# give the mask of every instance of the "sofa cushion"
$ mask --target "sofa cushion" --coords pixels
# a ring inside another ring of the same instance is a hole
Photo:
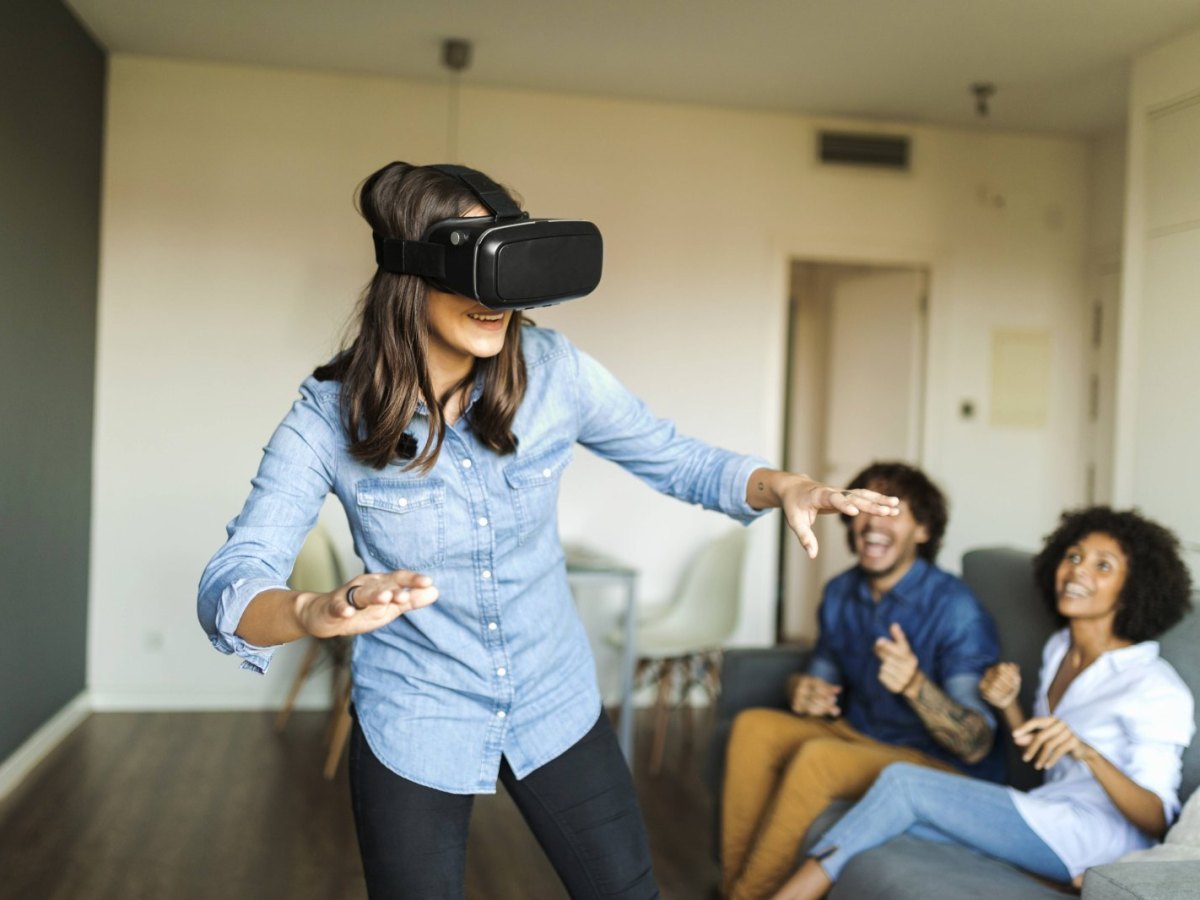
[[[755,707],[787,709],[786,683],[790,675],[803,670],[810,652],[808,647],[796,645],[780,645],[768,648],[730,649],[723,653],[721,673],[721,690],[717,697],[712,738],[705,767],[705,778],[718,804],[724,779],[725,753],[734,717],[743,710]]]
[[[1163,843],[1146,849],[1132,852],[1121,858],[1120,862],[1137,861],[1200,860],[1200,792],[1193,792],[1183,808],[1179,817],[1169,830]]]
[[[937,843],[906,836],[900,836],[876,848],[858,855],[847,864],[829,896],[831,900],[965,900],[972,897],[992,900],[1039,900],[1062,900],[1069,892],[1036,879],[1015,867],[958,845]],[[833,804],[814,822],[805,839],[802,855],[850,808],[849,802],[839,801]]]
[[[1196,652],[1200,644],[1200,609],[1194,609],[1183,620],[1159,639],[1161,656],[1172,665],[1191,690],[1200,713],[1200,653]],[[1183,755],[1182,781],[1179,793],[1181,801],[1186,801],[1200,785],[1200,738],[1193,738],[1192,742]],[[1200,591],[1193,594],[1193,607],[1200,607]]]
[[[1019,697],[1021,709],[1031,710],[1041,665],[1042,648],[1049,635],[1059,627],[1058,622],[1043,600],[1034,579],[1031,553],[1010,548],[982,548],[966,552],[963,557],[963,578],[995,620],[1003,660],[1017,662],[1023,677]],[[1007,730],[1001,726],[996,739],[1005,742],[1008,763],[1007,782],[1018,789],[1028,790],[1042,783],[1042,775],[1021,759],[1021,752],[1008,737]]]
[[[1017,868],[958,845],[944,844],[903,836],[855,858],[842,871],[842,875],[830,896],[832,900],[946,900],[965,900],[970,897],[991,900],[1034,900],[1039,897],[1061,900],[1072,892],[1036,880]]]
[[[1133,863],[1114,863],[1091,868],[1085,874],[1083,892],[1084,900],[1194,900],[1200,880],[1200,862],[1159,862],[1152,865]]]

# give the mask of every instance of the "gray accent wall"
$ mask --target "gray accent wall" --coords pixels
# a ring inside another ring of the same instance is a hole
[[[105,54],[62,4],[51,0],[9,0],[0,12],[0,560],[0,762],[85,688],[89,549],[102,138],[106,68]]]

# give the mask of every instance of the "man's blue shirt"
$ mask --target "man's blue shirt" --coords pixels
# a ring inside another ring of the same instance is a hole
[[[937,742],[903,696],[890,692],[879,680],[880,662],[873,649],[879,637],[891,638],[889,627],[896,622],[903,630],[924,674],[957,703],[980,712],[994,729],[995,717],[979,694],[978,683],[984,671],[1000,657],[994,621],[963,581],[919,557],[895,587],[876,602],[864,572],[857,566],[828,581],[819,610],[819,639],[807,672],[843,688],[838,703],[847,722],[862,733],[889,744],[914,748],[959,767],[965,773],[997,782],[1005,780],[1005,764],[1002,743],[997,740],[987,758],[970,766]]]

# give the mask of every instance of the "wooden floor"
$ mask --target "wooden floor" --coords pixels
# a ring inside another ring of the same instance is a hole
[[[267,713],[103,713],[92,715],[0,805],[0,899],[42,900],[238,898],[305,900],[365,898],[349,804],[345,760],[334,782],[321,778],[324,714],[296,713],[283,734],[276,734]],[[656,874],[666,900],[702,900],[710,896],[719,876],[711,855],[711,804],[700,778],[707,734],[703,713],[691,748],[685,747],[679,722],[673,723],[664,773],[654,779],[645,776],[644,752],[650,743],[647,716],[637,722],[640,753],[635,778],[651,838]],[[556,900],[567,895],[506,794],[477,799],[470,836],[467,879],[469,900]]]

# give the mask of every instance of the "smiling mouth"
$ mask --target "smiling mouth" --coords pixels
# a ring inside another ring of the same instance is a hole
[[[864,556],[876,557],[884,555],[894,542],[890,536],[877,532],[869,531],[863,534],[860,539],[861,551]]]
[[[504,315],[503,313],[489,313],[485,314],[481,313],[467,313],[467,316],[477,321],[486,322],[497,322],[502,320]]]
[[[1064,587],[1061,593],[1062,597],[1077,598],[1083,598],[1088,596],[1088,591],[1083,587],[1073,582],[1069,582]]]

